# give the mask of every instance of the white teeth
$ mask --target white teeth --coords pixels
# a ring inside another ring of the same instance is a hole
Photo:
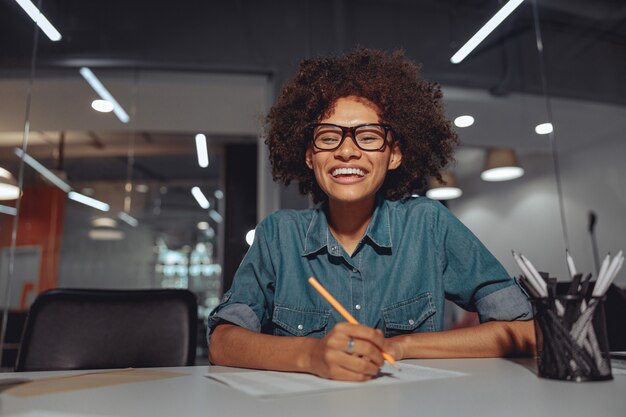
[[[357,175],[361,177],[365,176],[365,174],[363,170],[356,168],[338,168],[334,170],[333,170],[331,174],[332,176],[345,175]]]

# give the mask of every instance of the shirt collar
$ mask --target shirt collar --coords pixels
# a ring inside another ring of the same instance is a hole
[[[304,249],[301,255],[307,256],[320,251],[325,247],[330,253],[334,249],[330,247],[338,245],[335,239],[330,232],[326,216],[327,206],[327,201],[319,208],[315,210],[306,232]],[[385,199],[377,195],[374,212],[365,234],[372,244],[382,248],[392,248],[390,218],[389,207]]]

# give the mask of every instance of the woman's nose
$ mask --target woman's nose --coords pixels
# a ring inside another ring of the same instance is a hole
[[[361,157],[361,151],[356,144],[354,139],[352,135],[347,135],[344,140],[340,147],[335,151],[335,156],[345,160],[357,158]]]

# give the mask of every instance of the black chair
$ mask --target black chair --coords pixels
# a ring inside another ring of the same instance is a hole
[[[196,350],[197,303],[194,295],[186,290],[111,290],[53,289],[40,294],[32,305],[27,318],[15,369],[17,371],[100,369],[139,367],[194,366]]]

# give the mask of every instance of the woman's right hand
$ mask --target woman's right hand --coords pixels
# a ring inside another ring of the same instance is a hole
[[[342,322],[336,325],[325,337],[312,344],[308,353],[310,372],[321,377],[337,380],[352,381],[367,381],[377,374],[384,361],[381,351],[385,340],[383,334],[380,330],[357,324]]]

